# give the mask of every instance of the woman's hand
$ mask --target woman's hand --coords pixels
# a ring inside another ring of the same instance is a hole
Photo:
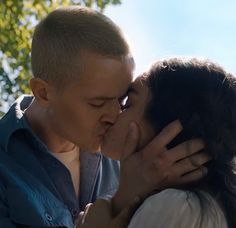
[[[79,220],[76,227],[79,228],[126,228],[133,214],[133,213],[139,202],[138,198],[132,202],[125,208],[120,211],[120,213],[113,217],[113,213],[111,201],[107,200],[101,199],[96,200],[93,204],[88,204],[85,209],[85,211],[80,213],[79,218]]]
[[[203,164],[210,160],[209,156],[202,152],[198,152],[204,148],[204,143],[199,139],[190,140],[178,145],[175,147],[169,150],[165,147],[182,131],[182,127],[179,121],[174,121],[166,127],[144,148],[140,151],[136,152],[136,148],[139,138],[138,126],[134,123],[131,124],[121,159],[121,173],[119,189],[112,200],[114,209],[117,213],[129,202],[136,197],[144,198],[153,191],[159,191],[169,187],[176,187],[191,182],[199,180],[203,177],[207,170],[206,168],[202,167]]]

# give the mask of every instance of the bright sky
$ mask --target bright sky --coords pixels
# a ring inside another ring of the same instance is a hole
[[[115,23],[119,25],[126,35],[131,46],[136,63],[136,74],[143,72],[154,60],[167,57],[176,56],[196,56],[210,59],[220,64],[228,71],[236,75],[236,0],[146,0],[122,0],[122,4],[117,6],[110,6],[105,10],[105,14],[112,19]]]

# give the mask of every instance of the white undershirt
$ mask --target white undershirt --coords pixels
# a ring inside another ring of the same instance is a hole
[[[69,171],[71,175],[72,180],[76,195],[77,195],[77,198],[79,194],[80,178],[80,165],[79,152],[79,148],[77,147],[75,147],[70,151],[59,153],[53,153],[54,156],[62,163],[66,166]]]

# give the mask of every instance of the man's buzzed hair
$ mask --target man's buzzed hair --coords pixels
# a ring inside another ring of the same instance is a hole
[[[33,76],[40,78],[46,81],[51,81],[59,85],[72,78],[78,77],[78,73],[81,67],[80,60],[80,54],[84,51],[90,51],[97,54],[114,58],[120,58],[129,55],[130,52],[129,47],[119,27],[112,22],[109,18],[100,13],[88,8],[76,6],[70,6],[57,9],[51,13],[37,25],[33,36],[31,61],[32,65]]]

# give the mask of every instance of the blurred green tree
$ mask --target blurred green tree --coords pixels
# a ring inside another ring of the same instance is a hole
[[[60,6],[73,5],[81,5],[93,8],[101,12],[109,5],[116,5],[121,4],[121,0],[0,0],[0,109],[2,109],[4,103],[10,103],[22,93],[30,93],[28,82],[31,76],[30,53],[30,47],[33,30],[38,21],[51,11]]]

